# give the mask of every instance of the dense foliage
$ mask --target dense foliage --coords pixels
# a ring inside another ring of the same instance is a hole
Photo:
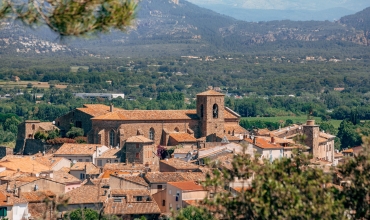
[[[346,158],[346,162],[339,167],[327,170],[309,163],[308,158],[296,150],[293,158],[282,158],[271,163],[266,160],[261,165],[261,161],[252,158],[248,155],[235,155],[230,168],[222,167],[221,163],[212,163],[213,173],[208,176],[205,186],[213,191],[198,208],[188,208],[182,212],[178,212],[176,219],[190,219],[194,216],[204,216],[204,219],[211,219],[207,216],[211,213],[214,219],[224,218],[229,219],[352,219],[368,219],[370,211],[368,200],[370,194],[369,185],[370,178],[369,174],[370,168],[368,161],[370,160],[369,139],[364,138],[364,151],[354,158]],[[246,182],[239,191],[223,190],[224,186],[228,190],[228,184],[237,180]],[[342,186],[334,185],[337,178],[337,172],[346,183]],[[246,183],[251,179],[251,184]]]

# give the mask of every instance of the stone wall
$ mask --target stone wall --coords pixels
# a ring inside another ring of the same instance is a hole
[[[140,133],[142,133],[144,137],[149,138],[149,132],[151,128],[154,129],[154,145],[162,145],[167,146],[168,142],[168,139],[163,140],[163,129],[170,133],[176,130],[181,133],[187,133],[187,127],[193,130],[195,134],[198,133],[198,120],[179,120],[155,121],[115,121],[93,120],[92,125],[94,129],[93,131],[89,132],[89,136],[88,140],[94,143],[105,144],[103,145],[109,146],[109,135],[110,131],[114,131],[115,136],[114,141],[114,146],[124,146],[126,139],[132,136],[136,136]],[[103,135],[98,141],[99,133]]]
[[[1,159],[7,155],[12,155],[13,153],[13,149],[5,146],[0,146],[0,159]]]
[[[147,164],[145,163],[152,164],[156,164],[160,163],[158,157],[152,152],[156,152],[156,148],[154,145],[150,144],[130,143],[126,143],[125,148],[125,159],[130,163],[134,163],[132,162],[143,164]],[[139,157],[135,156],[138,155]]]

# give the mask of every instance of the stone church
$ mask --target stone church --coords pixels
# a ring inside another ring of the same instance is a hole
[[[126,110],[98,104],[86,104],[82,108],[78,108],[55,120],[56,126],[65,134],[72,124],[83,129],[87,137],[88,143],[95,144],[101,144],[114,147],[122,147],[136,136],[145,137],[146,142],[151,139],[153,145],[174,146],[179,144],[186,145],[196,145],[198,141],[209,142],[219,142],[226,137],[230,141],[240,141],[246,135],[247,131],[239,125],[240,115],[228,108],[224,106],[224,94],[211,90],[197,94],[196,101],[198,109],[188,110]]]

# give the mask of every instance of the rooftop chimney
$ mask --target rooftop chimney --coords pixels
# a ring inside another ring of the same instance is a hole
[[[110,105],[110,112],[113,112],[114,107],[112,102]]]
[[[271,136],[271,143],[274,144],[275,143],[275,139],[274,136]]]

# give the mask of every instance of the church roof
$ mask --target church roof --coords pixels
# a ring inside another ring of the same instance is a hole
[[[106,114],[98,116],[93,118],[93,120],[143,120],[147,121],[154,120],[184,120],[197,119],[198,117],[196,114],[196,110],[122,110],[120,111],[110,112]]]
[[[191,110],[120,110],[106,113],[92,118],[92,120],[112,120],[133,121],[142,121],[165,120],[187,120],[198,119],[195,108]],[[237,119],[238,117],[231,113],[226,109],[224,111],[224,119]]]
[[[84,103],[83,108],[77,108],[77,110],[78,110],[94,117],[106,114],[106,113],[110,112],[110,106],[105,105],[101,104],[85,104]],[[123,109],[118,108],[114,108],[114,111],[112,112],[123,110]]]
[[[187,133],[171,133],[170,136],[171,137],[175,140],[180,143],[183,142],[195,142],[197,141],[195,137]]]
[[[224,96],[224,95],[223,93],[217,92],[214,90],[207,90],[207,91],[197,94],[197,96]]]

